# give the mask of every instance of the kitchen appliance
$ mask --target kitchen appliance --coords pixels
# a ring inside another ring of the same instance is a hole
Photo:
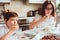
[[[29,22],[28,24],[27,19],[20,19],[18,20],[19,28],[22,28],[22,31],[30,29],[29,28]]]
[[[37,11],[33,10],[35,11],[31,10],[27,12],[27,17],[34,17],[36,12]]]

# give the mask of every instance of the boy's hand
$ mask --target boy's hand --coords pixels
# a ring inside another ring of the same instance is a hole
[[[18,30],[19,27],[18,24],[15,24],[10,27],[12,28],[8,28],[12,31],[14,31]]]

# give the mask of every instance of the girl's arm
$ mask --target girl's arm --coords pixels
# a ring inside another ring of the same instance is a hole
[[[33,20],[29,27],[31,29],[32,29],[36,26],[43,22],[44,20],[45,22],[46,17],[45,16],[36,21],[35,19]]]

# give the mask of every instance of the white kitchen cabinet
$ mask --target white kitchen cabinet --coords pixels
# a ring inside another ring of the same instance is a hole
[[[0,3],[10,2],[12,0],[0,0]]]
[[[56,0],[56,7],[58,7],[58,5],[60,2],[60,0]]]
[[[28,0],[30,4],[31,3],[43,3],[47,0]]]

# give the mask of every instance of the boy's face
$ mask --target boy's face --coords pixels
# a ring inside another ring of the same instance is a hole
[[[11,19],[10,17],[8,21],[6,21],[6,23],[7,27],[11,28],[13,26],[19,23],[17,23],[18,17],[11,17]]]

